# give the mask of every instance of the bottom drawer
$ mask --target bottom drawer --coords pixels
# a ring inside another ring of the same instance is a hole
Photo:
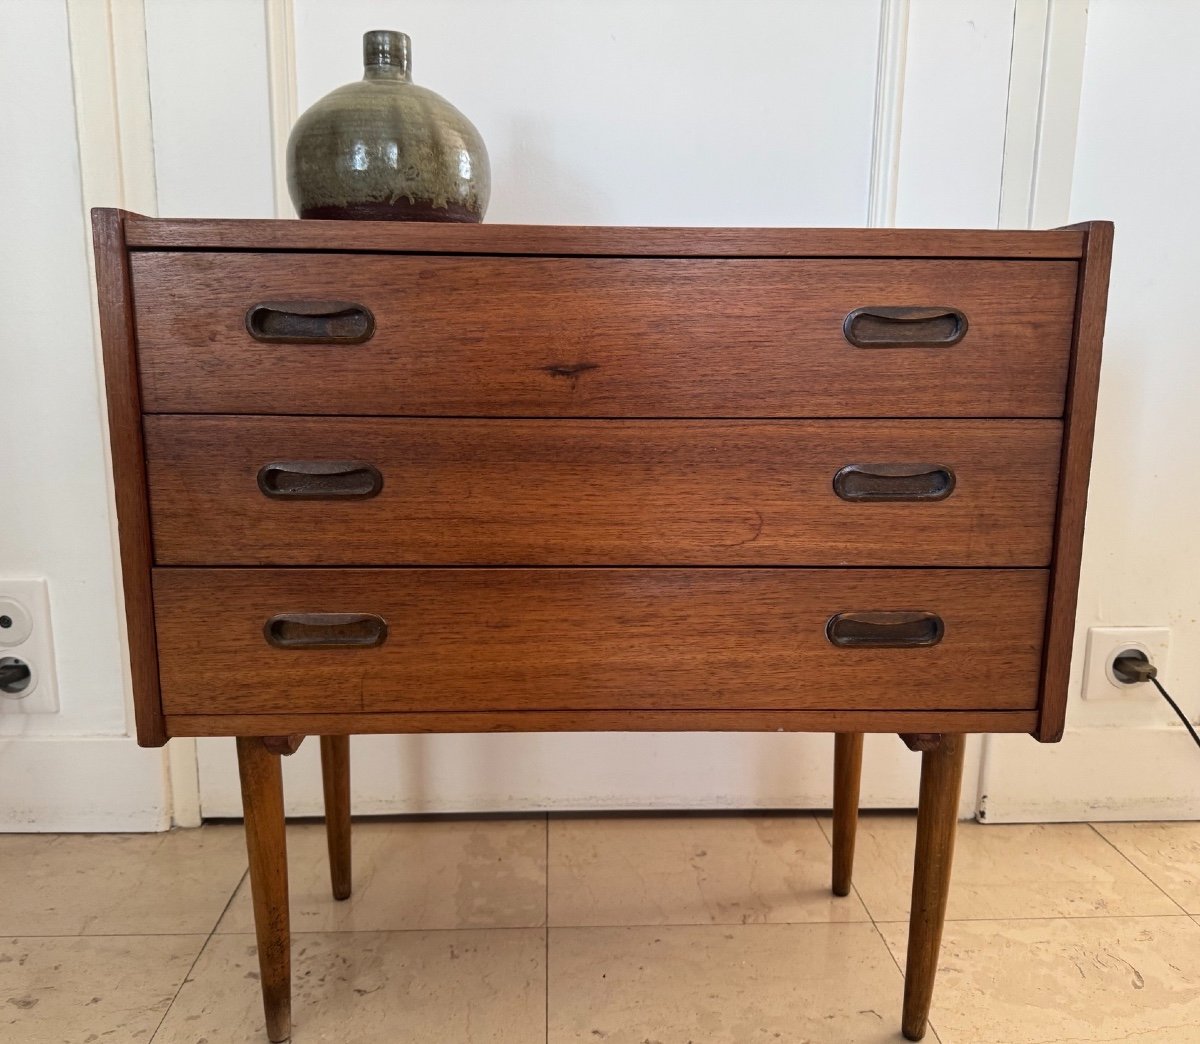
[[[167,714],[200,714],[422,711],[729,709],[1030,710],[1037,705],[1047,579],[1045,570],[550,568],[528,569],[167,569],[154,570],[154,597],[163,706]],[[830,618],[843,613],[908,614],[843,618],[829,637]]]

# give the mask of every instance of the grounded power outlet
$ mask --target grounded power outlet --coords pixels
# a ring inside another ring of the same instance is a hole
[[[1159,699],[1152,685],[1145,683],[1132,685],[1121,682],[1114,673],[1113,665],[1118,656],[1131,650],[1143,653],[1157,669],[1160,678],[1166,674],[1170,635],[1170,628],[1150,627],[1094,627],[1089,629],[1083,691],[1084,699],[1091,700]]]
[[[0,714],[56,713],[58,709],[57,687],[47,583],[44,579],[0,580]]]

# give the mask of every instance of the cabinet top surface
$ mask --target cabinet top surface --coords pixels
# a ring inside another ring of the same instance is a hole
[[[587,226],[421,223],[417,222],[226,219],[156,219],[124,213],[125,246],[133,250],[316,251],[342,252],[448,253],[452,254],[701,257],[901,257],[1077,259],[1083,254],[1085,227],[1040,231],[912,229],[591,227]]]

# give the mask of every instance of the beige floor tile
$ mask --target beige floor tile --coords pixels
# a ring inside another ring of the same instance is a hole
[[[308,934],[293,939],[293,1044],[324,1042],[364,1044],[533,1044],[543,1039],[545,1012],[544,929],[423,932],[368,932]],[[261,1044],[265,1039],[254,938],[246,935],[214,935],[154,1039],[154,1044]]]
[[[931,1020],[943,1044],[1086,1044],[1118,1041],[1139,1044],[1200,1044],[1200,926],[1182,916],[1147,918],[1081,918],[1050,920],[954,922],[946,925]],[[898,960],[904,961],[907,932],[902,924],[880,926]]]
[[[1046,825],[985,825],[966,821],[959,826],[947,916],[951,919],[1124,915],[1141,916],[1178,914],[1180,909],[1086,824]],[[858,834],[854,883],[868,910],[878,922],[908,919],[916,820],[909,816],[863,816]]]
[[[873,1044],[898,1040],[902,978],[872,925],[865,924],[697,926],[551,929],[549,952],[549,1044],[584,1042],[591,1044],[685,1044],[746,1044],[758,1041],[786,1044]]]
[[[148,1042],[205,941],[205,935],[104,936],[100,937],[0,938],[0,1040],[18,1044],[83,1044],[100,1040],[136,1044]]]
[[[295,932],[368,931],[481,927],[536,927],[545,923],[545,823],[544,819],[355,822],[352,829],[353,895],[342,903],[331,899],[324,824],[290,824],[287,834],[292,925]],[[217,931],[223,932],[252,932],[253,924],[248,881],[244,882]]]
[[[1162,823],[1103,823],[1095,825],[1096,829],[1185,910],[1193,914],[1200,914],[1200,822],[1166,822]]]
[[[867,914],[857,897],[835,898],[830,891],[831,849],[814,818],[804,815],[771,817],[745,816],[617,817],[550,819],[549,924],[559,926],[779,923],[867,920]]]
[[[246,868],[247,859],[241,826],[224,824],[157,834],[115,835],[0,835],[0,935],[207,934],[215,925]]]

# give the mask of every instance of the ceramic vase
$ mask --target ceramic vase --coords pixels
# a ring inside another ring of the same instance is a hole
[[[490,190],[490,169],[484,141],[469,120],[443,97],[411,81],[411,43],[407,34],[375,29],[363,37],[364,79],[342,86],[319,100],[300,117],[290,135],[287,152],[288,189],[300,218],[369,219],[476,222],[484,217]]]

